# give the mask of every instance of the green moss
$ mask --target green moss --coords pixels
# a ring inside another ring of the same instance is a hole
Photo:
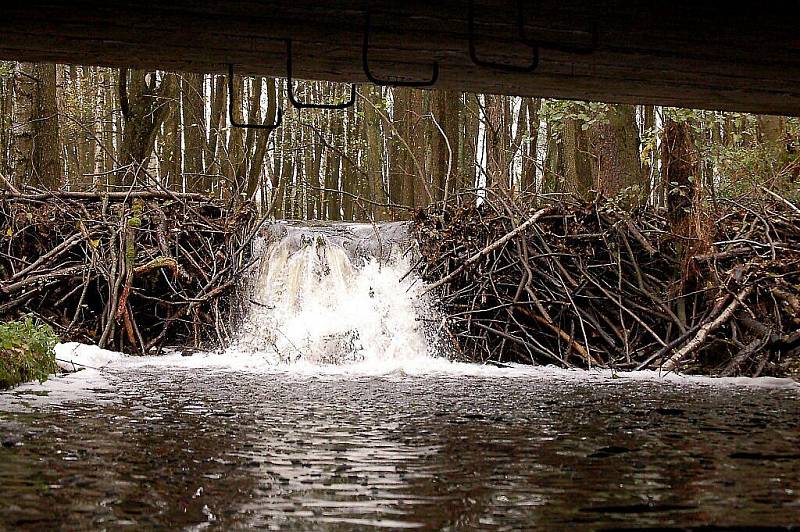
[[[130,268],[135,263],[136,257],[136,250],[135,243],[132,237],[128,237],[126,241],[126,251],[125,255],[126,263]]]
[[[39,323],[30,318],[23,320],[0,324],[0,389],[8,388],[24,382],[35,380],[42,382],[57,370],[54,349],[59,340],[52,328],[48,325]]]

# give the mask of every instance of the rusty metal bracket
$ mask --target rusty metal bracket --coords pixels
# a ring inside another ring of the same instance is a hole
[[[229,122],[233,127],[249,129],[258,129],[271,131],[277,128],[282,124],[283,111],[280,107],[276,111],[276,122],[273,124],[252,124],[240,122],[237,122],[234,117],[234,64],[228,64],[228,116]]]
[[[369,81],[378,86],[411,87],[421,88],[434,86],[438,80],[439,76],[439,64],[437,60],[432,63],[432,74],[430,79],[426,80],[404,80],[380,79],[375,77],[371,72],[369,68],[368,52],[369,46],[369,37],[372,30],[371,23],[371,13],[368,7],[365,16],[365,25],[362,52],[362,63],[364,72]]]
[[[344,102],[336,104],[323,104],[302,102],[297,99],[294,92],[294,86],[292,62],[292,41],[288,38],[286,41],[287,67],[287,77],[286,81],[288,98],[294,108],[303,109],[340,110],[345,109],[354,105],[356,100],[356,91],[355,84],[351,84],[350,93],[350,98]]]

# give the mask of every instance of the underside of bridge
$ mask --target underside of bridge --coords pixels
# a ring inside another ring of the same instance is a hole
[[[661,2],[553,0],[530,1],[500,0],[383,1],[353,0],[230,1],[212,0],[94,0],[26,1],[5,4],[0,20],[0,59],[39,61],[201,72],[225,72],[231,63],[239,73],[284,77],[287,72],[287,39],[292,41],[292,64],[295,78],[353,82],[409,83],[478,92],[663,105],[795,115],[800,114],[800,1],[738,4],[702,0]]]

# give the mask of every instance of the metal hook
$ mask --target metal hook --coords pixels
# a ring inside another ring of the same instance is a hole
[[[279,107],[276,112],[276,122],[273,124],[253,124],[237,122],[234,117],[234,68],[233,64],[228,64],[228,116],[230,124],[234,127],[240,128],[259,129],[271,131],[282,125],[283,110]]]
[[[528,38],[525,33],[524,22],[524,0],[517,0],[517,22],[519,38],[532,49],[533,57],[531,64],[526,66],[519,66],[482,60],[477,57],[475,42],[474,0],[469,0],[468,14],[469,54],[472,61],[477,65],[500,70],[525,73],[534,71],[538,67],[539,57],[539,50],[543,48],[577,54],[589,54],[595,51],[599,42],[599,35],[595,24],[591,33],[591,43],[585,46]]]
[[[342,103],[334,104],[325,104],[307,103],[298,101],[294,93],[292,62],[292,41],[288,38],[286,41],[287,65],[287,79],[286,79],[288,99],[295,108],[302,109],[342,110],[354,105],[356,100],[356,93],[355,84],[351,84],[350,95],[350,99]]]
[[[376,78],[370,71],[368,58],[369,38],[371,31],[371,12],[367,7],[365,19],[365,27],[362,54],[363,69],[366,76],[373,84],[380,86],[409,87],[431,87],[437,83],[439,75],[439,65],[437,60],[432,63],[432,75],[429,80],[419,81],[385,80]]]
[[[527,73],[532,72],[538,67],[539,59],[539,47],[534,43],[523,38],[523,19],[522,0],[518,1],[518,19],[517,21],[520,37],[526,45],[530,47],[532,51],[532,59],[530,64],[521,66],[494,62],[478,59],[475,44],[475,31],[474,0],[469,0],[468,15],[469,54],[472,61],[479,66],[505,71]]]

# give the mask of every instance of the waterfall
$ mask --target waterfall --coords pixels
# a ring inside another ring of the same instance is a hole
[[[407,275],[411,265],[405,226],[401,224],[370,225],[366,224],[339,224],[324,226],[296,226],[277,223],[267,231],[265,247],[258,272],[254,277],[249,295],[250,307],[229,350],[263,356],[272,364],[308,363],[313,364],[345,364],[367,362],[396,362],[430,356],[431,347],[423,318],[432,316],[427,301],[420,295],[423,285],[415,275]]]

